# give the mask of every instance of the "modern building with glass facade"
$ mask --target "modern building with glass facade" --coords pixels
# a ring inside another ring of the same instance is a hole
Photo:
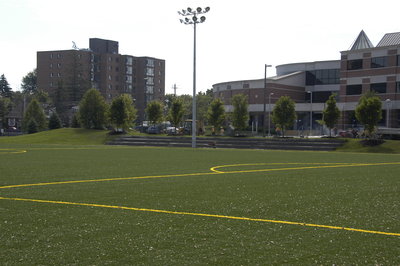
[[[37,52],[37,62],[38,88],[48,92],[53,101],[57,102],[57,98],[61,98],[67,101],[66,108],[72,112],[72,109],[77,106],[83,95],[90,88],[94,88],[98,89],[108,102],[117,96],[123,93],[130,94],[134,100],[138,113],[138,120],[142,122],[145,118],[145,109],[148,102],[157,99],[163,101],[165,94],[165,60],[149,57],[140,57],[119,54],[118,42],[114,41],[95,38],[89,39],[89,49],[79,49]]]
[[[267,119],[270,112],[273,108],[275,102],[282,96],[290,96],[296,103],[297,120],[294,126],[294,130],[308,130],[311,122],[314,130],[320,130],[320,125],[316,122],[322,119],[322,111],[324,110],[326,101],[332,93],[336,94],[337,104],[341,112],[341,116],[337,128],[346,129],[359,126],[355,118],[354,111],[362,94],[371,91],[375,91],[376,95],[382,99],[383,117],[378,126],[387,127],[400,127],[400,33],[394,33],[386,34],[375,48],[362,30],[349,51],[341,51],[340,60],[285,64],[276,67],[277,76],[267,78],[264,86],[264,79],[233,81],[219,83],[213,85],[214,96],[222,99],[225,104],[226,111],[230,112],[233,108],[231,102],[232,96],[240,93],[248,96],[250,117],[250,125],[256,125],[260,128]],[[266,112],[264,117],[264,103]]]

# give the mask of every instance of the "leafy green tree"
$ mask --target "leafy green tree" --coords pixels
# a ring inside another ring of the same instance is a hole
[[[5,97],[11,98],[12,92],[12,90],[4,74],[3,73],[0,77],[0,96]]]
[[[80,124],[85,128],[90,129],[104,129],[107,122],[108,110],[108,106],[104,98],[97,89],[92,88],[86,92],[79,104],[79,120]]]
[[[178,127],[181,122],[183,118],[184,111],[183,107],[183,103],[181,99],[177,98],[173,98],[172,101],[169,111],[169,119],[172,124],[176,127]]]
[[[237,130],[244,130],[247,128],[248,124],[249,117],[248,108],[248,99],[246,95],[242,94],[237,94],[233,96],[232,101],[233,108],[232,119],[232,123],[236,131]]]
[[[204,125],[206,120],[207,120],[209,106],[213,99],[212,95],[206,93],[200,92],[197,94],[196,101],[197,109],[196,114],[196,118],[202,126],[203,125]]]
[[[148,119],[150,123],[154,125],[162,121],[163,117],[163,106],[161,102],[157,100],[151,102],[149,102],[146,108],[147,119]]]
[[[192,111],[193,97],[190,95],[184,94],[186,95],[182,95],[176,96],[181,99],[183,103],[184,115],[184,120],[188,119],[192,119]]]
[[[57,129],[62,127],[61,119],[60,118],[57,113],[58,112],[53,112],[50,117],[49,120],[49,126],[48,124],[49,129]]]
[[[326,102],[326,107],[323,111],[323,122],[329,129],[329,134],[331,137],[331,132],[338,120],[340,116],[340,111],[336,104],[336,94],[332,94]]]
[[[366,133],[369,138],[375,131],[377,123],[382,119],[382,103],[379,97],[376,96],[374,92],[368,92],[361,97],[355,111],[355,114],[358,121],[364,125]]]
[[[75,113],[72,118],[71,127],[74,128],[80,128],[80,126],[78,118],[78,114]]]
[[[23,77],[21,87],[23,91],[23,93],[29,94],[33,94],[38,90],[37,85],[37,71],[35,68],[34,70],[30,72],[25,76]]]
[[[47,129],[47,122],[45,114],[40,104],[36,98],[34,98],[28,105],[24,115],[23,122],[23,130],[28,133],[28,126],[31,120],[35,121],[37,125],[37,131],[42,131],[46,129]]]
[[[208,119],[208,123],[218,130],[221,126],[223,123],[225,119],[225,112],[224,105],[221,99],[217,98],[211,102],[211,103],[208,109],[207,117]]]
[[[272,115],[272,120],[275,125],[279,126],[282,130],[282,135],[284,138],[286,128],[292,126],[294,123],[296,118],[295,105],[294,101],[288,96],[281,96],[275,104]]]
[[[5,128],[9,125],[7,125],[6,117],[11,110],[13,105],[10,99],[8,98],[4,98],[0,97],[0,128]]]
[[[121,128],[125,131],[129,129],[133,124],[136,119],[137,115],[137,111],[133,105],[133,101],[130,95],[126,94],[122,94],[113,100],[111,104],[110,111],[110,121],[112,125],[116,128]]]
[[[28,134],[38,133],[36,132],[38,132],[38,125],[35,119],[34,118],[30,118],[27,124],[27,130],[26,130]]]

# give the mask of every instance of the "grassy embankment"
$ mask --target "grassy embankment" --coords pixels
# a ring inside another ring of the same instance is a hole
[[[11,137],[0,137],[0,144],[48,144],[71,145],[102,145],[116,136],[110,136],[109,131],[103,130],[92,130],[80,129],[65,128],[56,130],[46,131],[34,134]],[[380,153],[400,153],[400,141],[386,140],[383,144],[372,147],[364,146],[361,144],[359,139],[347,139],[346,143],[336,151],[343,152]],[[132,132],[131,135],[147,135],[143,133]]]

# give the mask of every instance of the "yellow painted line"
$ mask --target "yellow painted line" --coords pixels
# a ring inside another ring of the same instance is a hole
[[[391,236],[400,236],[400,233],[385,232],[372,230],[359,229],[347,227],[324,225],[308,223],[279,220],[264,219],[256,218],[242,217],[222,215],[212,214],[199,213],[187,212],[173,211],[153,209],[120,206],[108,205],[70,202],[60,201],[42,200],[34,199],[16,198],[12,198],[0,197],[0,199],[5,200],[20,201],[29,202],[44,203],[55,204],[68,205],[81,206],[94,207],[126,210],[148,212],[181,215],[196,216],[237,220],[257,222],[273,223],[280,224],[294,225],[312,227],[340,230],[359,232],[373,234],[377,234]]]
[[[219,173],[228,173],[225,171],[221,171],[216,169],[222,168],[237,167],[246,166],[250,166],[269,165],[273,166],[278,165],[343,165],[354,164],[352,163],[247,163],[245,164],[235,164],[225,165],[215,166],[209,169],[211,170],[211,171]],[[272,169],[268,168],[270,169],[260,169],[266,171]]]
[[[260,164],[238,164],[234,165],[216,166],[209,169],[215,173],[222,174],[244,173],[263,172],[279,171],[300,170],[311,169],[334,168],[354,167],[365,166],[370,166],[393,165],[400,165],[400,162],[392,162],[390,163],[344,163],[328,165],[322,165],[318,162],[318,166],[313,166],[293,167],[277,168],[265,169],[243,170],[230,171],[226,171],[216,170],[217,169],[227,167],[231,167],[255,165],[262,165]],[[296,163],[287,163],[288,165],[293,164],[298,164]]]
[[[245,173],[266,172],[279,171],[302,170],[311,169],[334,168],[354,167],[365,166],[395,165],[400,165],[400,162],[393,162],[389,163],[352,163],[342,164],[344,163],[329,165],[320,165],[321,163],[314,163],[319,165],[317,166],[291,167],[283,168],[262,169],[248,170],[226,171],[215,170],[225,166],[215,166],[210,169],[212,172],[182,174],[156,175],[152,176],[130,177],[116,178],[94,179],[82,180],[62,181],[39,183],[25,184],[2,186],[0,186],[0,189],[42,186],[52,185],[67,184],[86,183],[95,182],[118,181],[141,179],[165,178],[174,177],[181,177],[194,176],[209,175],[226,174]],[[255,165],[259,164],[236,164],[230,166]],[[278,164],[307,164],[305,163],[275,163]]]
[[[28,152],[26,150],[12,149],[0,149],[0,154],[19,154]]]
[[[211,172],[207,172],[205,173],[201,173],[181,174],[159,175],[150,176],[132,177],[113,178],[97,179],[82,180],[62,181],[52,182],[40,183],[24,184],[16,185],[0,186],[0,189],[13,188],[40,186],[52,185],[65,184],[86,183],[95,182],[118,181],[128,180],[143,179],[161,178],[176,177],[196,176],[205,175],[214,175],[218,173]]]

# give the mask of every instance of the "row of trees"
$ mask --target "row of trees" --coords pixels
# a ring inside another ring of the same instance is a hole
[[[373,136],[378,123],[382,118],[382,104],[380,98],[376,96],[374,92],[368,92],[361,97],[355,111],[355,116],[360,123],[364,125],[365,130],[364,134],[368,137]],[[296,118],[295,105],[294,101],[287,96],[282,96],[275,104],[272,115],[272,120],[274,124],[282,128],[282,132],[284,136],[285,128],[292,126],[294,123]],[[330,136],[332,130],[338,122],[340,115],[340,111],[336,104],[336,94],[332,94],[326,102],[325,108],[323,111],[323,115],[321,123],[322,124],[329,128]]]

